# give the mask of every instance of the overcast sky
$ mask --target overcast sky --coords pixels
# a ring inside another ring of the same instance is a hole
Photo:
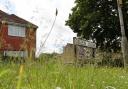
[[[68,43],[72,43],[72,38],[77,35],[76,34],[72,32],[72,31],[69,27],[65,26],[65,22],[68,18],[70,12],[71,14],[71,9],[74,5],[74,0],[0,0],[0,9],[11,14],[15,14],[29,21],[30,21],[35,24],[39,27],[37,31],[37,52],[40,48],[41,43],[43,43],[46,38],[47,35],[50,30],[54,20],[55,16],[56,7],[58,10],[58,15],[56,21],[56,22],[52,31],[52,32],[49,37],[44,47],[42,48],[41,49],[42,52],[62,52],[62,47]]]

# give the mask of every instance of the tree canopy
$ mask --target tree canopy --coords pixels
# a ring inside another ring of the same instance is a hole
[[[101,48],[102,49],[114,49],[114,51],[118,51],[116,50],[120,49],[120,41],[121,33],[119,20],[117,6],[117,0],[75,0],[75,7],[72,8],[72,12],[73,13],[69,14],[69,18],[66,22],[66,26],[67,25],[75,32],[79,34],[77,35],[83,38],[86,38],[87,40],[92,39],[92,40],[96,40],[97,46]],[[128,0],[124,0],[123,2],[123,6],[122,8],[124,17],[125,29],[127,37],[128,39]]]

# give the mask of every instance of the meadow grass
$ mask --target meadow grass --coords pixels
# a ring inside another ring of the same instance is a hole
[[[73,65],[65,65],[59,62],[53,61],[54,60],[50,61],[34,62],[28,62],[24,64],[22,64],[22,72],[21,69],[21,64],[9,63],[1,63],[0,66],[0,89],[57,89],[57,87],[61,89],[106,89],[108,88],[106,87],[111,87],[107,89],[127,89],[128,89],[128,73],[125,69],[121,68],[100,67],[95,67],[92,65],[87,65],[83,67],[77,67]]]

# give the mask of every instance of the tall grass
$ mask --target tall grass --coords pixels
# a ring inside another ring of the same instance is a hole
[[[126,70],[122,68],[117,68],[99,67],[95,67],[91,65],[87,65],[83,67],[77,67],[73,65],[65,65],[59,62],[60,61],[56,61],[53,59],[46,59],[46,58],[39,61],[33,62],[29,62],[24,64],[24,67],[22,67],[22,76],[20,76],[21,70],[21,65],[19,64],[10,63],[5,64],[1,63],[0,66],[0,89],[56,89],[57,87],[61,89],[104,89],[108,87],[113,87],[116,89],[127,89],[128,87],[128,74]],[[20,74],[19,72],[20,70]]]

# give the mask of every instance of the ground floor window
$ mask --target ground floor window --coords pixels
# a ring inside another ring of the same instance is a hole
[[[27,57],[27,51],[4,51],[4,56],[8,56],[19,57]]]

